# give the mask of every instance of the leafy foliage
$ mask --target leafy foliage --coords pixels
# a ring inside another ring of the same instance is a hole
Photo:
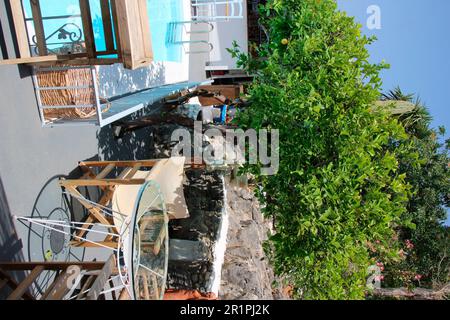
[[[450,231],[443,224],[447,217],[446,207],[450,207],[449,191],[450,189],[449,146],[440,142],[445,134],[445,129],[440,127],[438,131],[430,129],[431,117],[426,108],[417,100],[415,109],[399,117],[400,121],[404,126],[412,141],[415,149],[419,155],[419,163],[412,163],[409,158],[399,160],[399,170],[407,174],[407,181],[413,188],[414,192],[411,196],[407,206],[407,211],[402,215],[402,219],[413,222],[410,226],[404,226],[398,230],[399,240],[403,245],[405,257],[402,261],[386,266],[386,281],[385,286],[392,287],[402,286],[406,287],[425,286],[435,288],[449,281],[450,261]],[[383,97],[392,100],[414,101],[414,95],[404,95],[398,87]]]
[[[387,113],[373,110],[372,105],[379,98],[380,86],[379,72],[386,64],[369,64],[367,47],[374,40],[361,35],[360,26],[344,13],[338,12],[334,0],[272,0],[260,8],[264,26],[268,30],[270,42],[259,47],[257,58],[242,54],[236,46],[229,52],[240,60],[240,64],[257,76],[249,91],[252,106],[238,115],[237,122],[243,128],[280,129],[280,170],[276,176],[259,176],[259,166],[245,168],[258,177],[262,187],[259,195],[267,215],[274,217],[276,233],[272,238],[274,264],[277,272],[286,276],[295,287],[297,297],[309,299],[355,299],[364,298],[366,291],[367,268],[375,262],[370,243],[378,244],[377,258],[381,255],[383,261],[399,261],[399,248],[395,240],[395,230],[400,224],[411,191],[404,174],[399,171],[399,159],[410,159],[412,164],[418,156],[412,150],[403,127]]]

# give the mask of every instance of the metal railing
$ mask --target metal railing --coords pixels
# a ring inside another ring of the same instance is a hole
[[[208,28],[204,30],[192,30],[192,28],[186,30],[186,33],[191,35],[198,34],[208,34],[214,30],[214,26],[211,22],[207,21],[180,21],[176,22],[169,23],[169,29],[167,42],[171,44],[180,45],[184,46],[185,45],[190,45],[190,48],[191,49],[185,50],[185,54],[193,54],[210,53],[214,48],[213,44],[205,40],[186,40],[178,39],[177,35],[183,31],[178,29],[181,26],[191,25],[205,24]],[[192,50],[191,47],[194,44],[205,44],[205,50]]]
[[[82,44],[85,42],[83,28],[74,22],[64,22],[60,27],[56,27],[53,32],[46,32],[43,22],[47,21],[75,19],[82,19],[81,14],[71,14],[68,15],[41,16],[39,20],[43,27],[45,34],[49,34],[48,36],[44,35],[45,39],[45,46],[48,52],[55,54],[65,54],[82,53],[86,51]],[[28,32],[31,35],[30,39],[31,41],[29,45],[34,55],[39,55],[38,41],[37,36],[33,30],[34,29],[28,27],[28,22],[35,23],[35,18],[31,17],[29,18],[25,18]],[[68,41],[56,41],[48,42],[53,39],[62,40],[70,40]],[[68,27],[72,28],[76,31],[71,31]],[[61,47],[55,47],[59,45]],[[61,52],[66,51],[68,52]]]
[[[227,21],[235,19],[242,19],[245,17],[243,15],[244,11],[243,0],[192,0],[191,4],[194,9],[195,13],[192,17],[194,20],[217,21]]]

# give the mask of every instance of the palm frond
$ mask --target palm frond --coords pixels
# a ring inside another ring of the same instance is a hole
[[[389,100],[400,101],[404,101],[413,102],[414,98],[414,94],[404,94],[399,86],[397,86],[397,87],[387,93],[384,94],[383,93],[381,98],[386,101]]]
[[[382,94],[382,100],[387,101],[407,101],[415,104],[415,108],[407,112],[403,113],[398,116],[399,121],[402,123],[408,133],[419,138],[420,137],[425,137],[431,135],[432,131],[429,128],[429,126],[433,120],[431,115],[426,107],[422,102],[418,96],[416,99],[414,94],[404,94],[400,88],[401,87],[397,87],[385,94]]]

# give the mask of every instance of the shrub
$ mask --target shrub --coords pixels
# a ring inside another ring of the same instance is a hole
[[[371,243],[378,243],[384,261],[398,260],[398,249],[394,229],[401,223],[400,218],[404,213],[410,190],[404,175],[398,172],[398,157],[415,159],[417,155],[411,152],[403,127],[387,113],[373,109],[373,104],[380,94],[379,72],[386,64],[369,64],[367,47],[374,39],[361,36],[360,26],[344,13],[338,11],[333,0],[272,0],[260,8],[263,18],[261,22],[268,30],[270,42],[259,47],[255,58],[242,54],[236,46],[230,51],[248,71],[256,75],[254,83],[248,88],[251,107],[238,115],[237,122],[242,128],[265,129],[280,129],[280,170],[276,176],[259,176],[259,165],[244,168],[257,176],[262,187],[258,194],[267,214],[275,219],[276,234],[271,239],[274,266],[277,272],[284,275],[296,287],[296,297],[308,299],[355,299],[364,298],[366,291],[367,268],[374,263]]]

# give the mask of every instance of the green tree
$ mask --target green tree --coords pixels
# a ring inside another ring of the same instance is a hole
[[[388,262],[400,260],[398,243],[395,239],[395,230],[401,225],[410,193],[405,174],[399,171],[399,159],[409,159],[413,163],[417,158],[408,141],[408,136],[400,123],[389,112],[372,107],[379,96],[381,83],[378,72],[387,65],[368,63],[369,54],[366,47],[374,40],[361,35],[361,27],[343,12],[339,12],[334,0],[273,0],[261,7],[262,23],[269,33],[270,42],[258,47],[256,59],[241,53],[237,47],[229,51],[256,77],[249,89],[250,108],[238,115],[237,122],[242,128],[280,129],[280,170],[276,176],[260,176],[260,165],[245,168],[258,178],[262,187],[259,196],[266,214],[274,218],[276,233],[271,239],[274,266],[278,273],[284,275],[295,288],[297,297],[308,299],[363,299],[367,291],[366,281],[368,267],[376,262],[373,244],[377,245],[376,257]]]
[[[398,119],[402,123],[412,142],[415,150],[419,155],[419,162],[413,162],[408,158],[400,158],[399,165],[399,171],[406,173],[406,181],[414,188],[407,206],[407,210],[402,216],[403,220],[412,222],[412,224],[399,228],[398,232],[399,240],[403,245],[406,258],[399,262],[386,266],[386,279],[385,286],[392,287],[402,286],[409,288],[418,286],[439,289],[449,281],[450,261],[450,237],[449,229],[443,224],[447,218],[447,210],[450,206],[448,194],[450,189],[450,173],[449,166],[450,162],[448,142],[444,144],[445,129],[434,130],[430,128],[432,118],[426,108],[418,99],[414,102],[414,95],[404,95],[400,89],[396,89],[382,96],[389,101],[403,101],[412,102],[416,105],[413,110],[398,115]]]

